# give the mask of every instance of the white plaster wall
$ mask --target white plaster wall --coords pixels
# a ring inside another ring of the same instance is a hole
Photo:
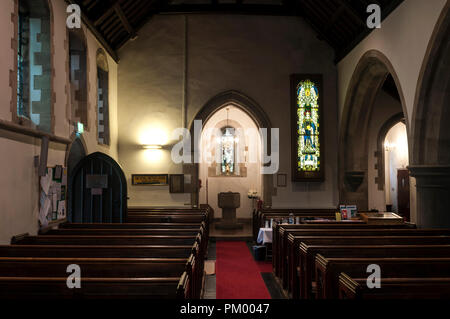
[[[385,190],[378,190],[378,184],[375,183],[375,179],[378,175],[378,170],[375,169],[375,164],[377,164],[377,159],[374,154],[377,148],[378,135],[382,126],[384,125],[386,121],[396,114],[402,112],[401,103],[380,89],[374,103],[374,108],[370,120],[369,130],[368,153],[368,209],[377,209],[380,211],[385,211],[386,207]],[[385,184],[385,188],[389,189],[389,185]]]
[[[38,213],[39,179],[34,163],[34,156],[40,155],[40,139],[32,138],[0,129],[0,163],[4,170],[0,177],[0,244],[9,243],[11,236],[21,233],[28,232],[34,235],[38,229]],[[53,88],[56,100],[54,109],[55,123],[55,134],[69,139],[73,129],[68,123],[66,86],[69,87],[66,65],[68,58],[65,45],[67,39],[66,26],[66,2],[62,0],[51,0],[53,16],[53,24],[54,35],[52,43],[54,50],[53,65],[54,69]],[[89,31],[86,31],[88,40],[89,64],[89,99],[91,107],[89,111],[89,131],[84,134],[84,139],[87,145],[87,152],[91,153],[99,150],[117,159],[117,64],[109,57],[110,77],[110,103],[111,147],[102,147],[97,144],[95,125],[96,121],[96,69],[95,54],[100,45]],[[10,104],[12,94],[9,82],[9,73],[14,67],[15,54],[11,46],[11,40],[14,36],[14,27],[11,21],[11,15],[14,11],[14,0],[6,0],[0,2],[0,57],[0,119],[8,121],[12,120]],[[55,143],[49,143],[48,166],[65,165],[66,147]]]
[[[447,0],[406,0],[398,7],[384,20],[380,29],[376,29],[360,43],[343,59],[338,64],[338,95],[339,113],[341,117],[349,84],[354,71],[357,64],[364,53],[370,50],[377,50],[383,53],[389,60],[392,64],[399,79],[401,88],[403,92],[405,100],[406,113],[408,131],[411,132],[412,115],[417,83],[427,47],[433,31],[440,14]]]
[[[280,128],[280,173],[288,173],[288,184],[286,188],[279,188],[277,194],[273,199],[273,207],[334,207],[338,202],[337,179],[337,77],[333,51],[325,42],[318,40],[315,32],[301,18],[295,17],[221,15],[199,15],[187,15],[187,123],[191,121],[208,100],[220,93],[230,90],[240,91],[255,100],[264,109],[274,128]],[[182,125],[182,112],[183,92],[185,15],[155,15],[139,32],[139,38],[135,41],[127,43],[119,52],[121,60],[119,67],[119,157],[128,178],[134,173],[161,173],[182,172],[181,167],[170,162],[162,163],[145,162],[140,159],[139,136],[144,130],[157,129],[168,134],[175,128]],[[322,73],[324,77],[325,167],[326,181],[322,183],[291,183],[290,164],[290,86],[289,75],[293,73]],[[130,205],[143,204],[152,205],[166,199],[172,200],[166,205],[183,205],[190,198],[186,196],[169,198],[167,189],[134,187],[130,186]]]
[[[389,145],[396,145],[390,151],[385,150],[385,155],[388,172],[385,179],[389,179],[389,187],[386,187],[386,202],[393,205],[393,211],[398,212],[398,203],[397,199],[398,189],[397,169],[406,169],[409,162],[408,159],[408,148],[406,126],[402,123],[398,123],[390,129],[386,136],[385,143],[389,143]]]

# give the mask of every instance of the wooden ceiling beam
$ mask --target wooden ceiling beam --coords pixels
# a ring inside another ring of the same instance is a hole
[[[366,24],[365,20],[361,17],[359,13],[347,2],[344,0],[337,0],[339,4],[345,8],[347,12],[355,18],[358,23],[365,26]]]
[[[118,5],[121,0],[115,0],[115,1],[101,16],[94,21],[94,25],[97,26],[104,22],[115,10],[116,5]]]
[[[87,16],[86,14],[81,14],[82,21],[96,38],[105,49],[117,64],[119,62],[119,58],[116,52],[97,29]],[[67,3],[72,4],[77,4],[75,0],[66,0]]]
[[[121,10],[120,4],[116,4],[114,7],[116,13],[120,20],[121,20],[122,24],[125,28],[129,34],[131,39],[133,39],[137,37],[136,32],[130,23],[122,9]]]

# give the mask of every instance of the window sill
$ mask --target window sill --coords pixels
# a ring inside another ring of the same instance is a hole
[[[54,134],[47,133],[31,127],[29,127],[0,119],[0,129],[2,129],[29,136],[38,138],[42,138],[47,137],[50,141],[58,143],[67,145],[73,143],[70,139],[54,135]]]

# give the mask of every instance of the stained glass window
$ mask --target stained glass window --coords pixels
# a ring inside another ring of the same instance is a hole
[[[303,80],[297,86],[297,128],[298,132],[297,149],[297,171],[312,172],[319,171],[321,163],[320,159],[321,155],[320,150],[320,145],[319,102],[319,91],[315,83],[309,80]]]
[[[28,76],[27,72],[28,70],[28,45],[29,41],[28,37],[29,31],[28,15],[24,11],[22,8],[20,8],[18,18],[18,39],[17,62],[18,69],[17,76],[17,114],[20,116],[29,117],[28,102],[28,86],[27,88],[28,80],[27,82]]]
[[[235,134],[234,129],[230,127],[226,127],[226,128],[222,130],[221,143],[221,173],[227,175],[234,174],[235,170]]]

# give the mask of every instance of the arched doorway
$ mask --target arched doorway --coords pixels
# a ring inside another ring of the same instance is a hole
[[[408,221],[410,220],[410,182],[409,173],[407,168],[409,164],[408,147],[406,126],[404,122],[400,121],[391,126],[384,136],[383,146],[384,170],[384,178],[386,210],[394,212],[398,214]]]
[[[416,178],[417,195],[417,224],[422,227],[450,227],[450,215],[449,211],[450,203],[450,99],[450,31],[450,3],[447,2],[436,25],[427,50],[417,86],[413,120],[413,147],[411,164],[409,168],[412,176]]]
[[[358,210],[376,209],[385,212],[383,175],[381,172],[380,159],[383,155],[378,148],[378,137],[383,125],[396,114],[400,113],[402,118],[408,119],[403,95],[396,72],[387,58],[380,51],[372,50],[364,54],[358,64],[352,77],[347,93],[342,117],[339,144],[339,180],[340,202],[344,204],[354,204],[358,206]],[[373,204],[377,202],[378,206]]]
[[[69,222],[82,223],[121,223],[127,220],[127,185],[125,176],[120,166],[114,159],[103,153],[99,152],[95,152],[85,157],[75,166],[69,179],[68,192],[68,213],[67,218]]]
[[[269,119],[261,107],[257,102],[245,95],[237,91],[227,91],[216,96],[209,100],[197,114],[190,124],[190,131],[192,139],[192,150],[195,150],[195,145],[199,145],[201,137],[195,135],[195,121],[201,121],[202,124],[207,123],[212,116],[218,111],[227,107],[231,107],[235,108],[252,120],[258,129],[267,129],[267,140],[263,143],[261,147],[264,154],[271,155],[271,124]],[[190,171],[192,176],[191,201],[192,206],[196,207],[200,204],[199,197],[200,189],[198,181],[200,177],[199,157],[201,155],[194,152],[192,154],[193,164]],[[261,176],[261,192],[260,196],[263,200],[266,207],[270,207],[272,203],[272,192],[273,178],[271,174],[265,174]],[[270,165],[266,163],[260,165]],[[194,140],[195,136],[198,140]]]

